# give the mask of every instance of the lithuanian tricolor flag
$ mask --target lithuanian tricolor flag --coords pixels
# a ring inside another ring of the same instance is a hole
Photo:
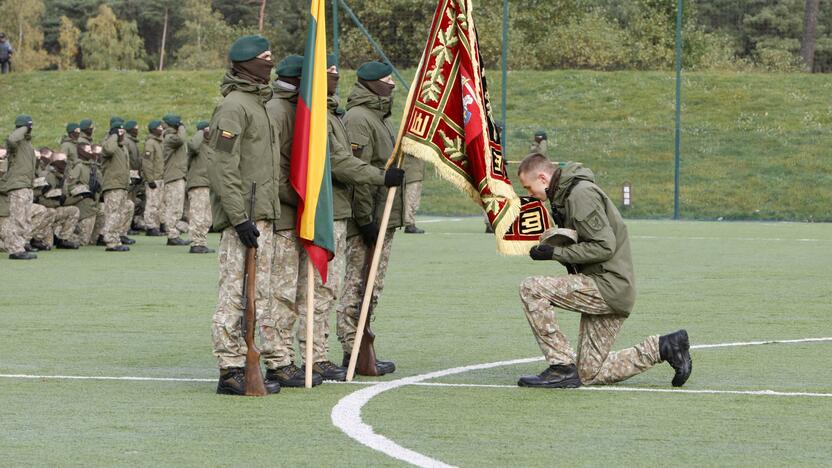
[[[334,254],[335,247],[333,223],[333,207],[327,124],[326,25],[325,0],[312,0],[310,10],[302,76],[297,106],[290,169],[290,181],[299,197],[297,212],[297,227],[298,233],[313,264],[320,274],[323,282],[327,280],[327,264]]]

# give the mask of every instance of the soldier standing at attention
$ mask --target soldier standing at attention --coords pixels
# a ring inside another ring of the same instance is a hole
[[[682,330],[663,336],[653,335],[634,347],[615,352],[610,351],[622,326],[633,307],[636,295],[628,232],[616,206],[595,183],[593,172],[577,163],[568,163],[563,168],[557,167],[542,154],[531,154],[522,161],[518,169],[519,180],[530,195],[542,201],[550,201],[557,226],[577,231],[577,243],[564,246],[538,245],[529,250],[532,260],[555,261],[567,266],[576,273],[560,276],[535,276],[526,278],[521,284],[520,293],[527,319],[549,366],[540,375],[524,376],[518,380],[518,386],[556,388],[619,382],[642,372],[662,361],[667,361],[676,371],[671,385],[679,387],[687,381],[692,368],[687,331]],[[577,356],[573,351],[558,325],[556,308],[581,313]]]
[[[35,176],[36,164],[35,150],[31,143],[33,123],[32,117],[25,115],[18,115],[15,120],[15,129],[8,138],[6,142],[7,154],[5,160],[5,170],[0,179],[0,195],[7,197],[9,208],[9,219],[4,224],[4,231],[3,236],[6,250],[9,254],[9,259],[22,260],[36,259],[37,255],[26,251],[25,246],[31,236],[32,228],[31,222],[33,199],[33,180]]]
[[[163,129],[161,120],[151,120],[148,125],[149,134],[145,142],[141,172],[146,185],[145,192],[145,203],[144,222],[147,236],[161,236],[165,235],[160,231],[164,181],[164,157],[162,133]]]
[[[78,159],[77,148],[78,139],[80,135],[80,128],[79,124],[73,122],[66,125],[66,136],[63,137],[61,141],[60,152],[67,156],[67,169],[71,169]]]
[[[379,62],[367,62],[357,69],[358,80],[348,98],[344,122],[350,142],[353,155],[382,170],[392,154],[397,133],[390,119],[395,84],[391,76],[392,66]],[[344,320],[338,327],[338,333],[344,352],[342,366],[348,366],[363,298],[367,252],[373,248],[379,233],[379,226],[386,202],[387,188],[368,185],[355,185],[352,204],[353,222],[348,228],[346,254],[345,284],[338,305],[338,318]],[[397,191],[380,259],[376,281],[372,295],[371,310],[374,308],[383,289],[395,229],[403,225],[403,202],[402,191]],[[393,372],[396,368],[394,362],[378,360],[376,364],[380,375]]]
[[[165,125],[163,140],[164,160],[164,214],[163,218],[167,232],[167,245],[172,246],[188,245],[192,242],[181,239],[177,224],[183,216],[186,184],[185,179],[188,167],[187,133],[179,115],[167,114],[162,119]]]
[[[80,134],[78,140],[78,144],[87,144],[92,145],[93,137],[94,130],[95,128],[91,119],[84,119],[79,122]]]
[[[210,137],[209,122],[202,121],[197,124],[197,131],[188,144],[189,154],[189,164],[187,176],[187,192],[189,203],[189,234],[193,244],[190,248],[189,253],[197,254],[214,253],[215,251],[207,247],[207,235],[211,225],[211,209],[209,192],[208,165],[209,152],[208,141]]]
[[[269,393],[279,392],[280,385],[268,363],[276,354],[280,345],[279,332],[269,304],[272,275],[278,273],[272,270],[274,229],[274,222],[280,218],[280,206],[277,193],[280,174],[279,143],[275,126],[266,111],[265,104],[273,97],[269,81],[273,63],[268,40],[260,36],[243,36],[233,43],[229,52],[231,68],[224,77],[221,86],[222,100],[214,111],[210,125],[210,152],[208,171],[211,188],[210,194],[214,228],[222,233],[219,250],[219,281],[218,302],[213,318],[213,350],[220,372],[217,394],[241,395],[245,394],[244,371],[246,348],[240,324],[244,309],[242,302],[245,256],[246,248],[257,248],[256,303],[257,324],[261,337],[261,355],[267,363],[266,388]],[[252,183],[256,181],[256,202],[253,213],[248,212]]]
[[[138,123],[134,120],[130,120],[125,123],[124,128],[126,132],[125,145],[128,151],[130,166],[130,180],[129,197],[134,205],[134,211],[130,218],[130,230],[135,235],[139,231],[144,230],[143,211],[144,213],[144,184],[141,177],[141,159],[138,144]]]
[[[129,157],[127,149],[124,145],[125,132],[123,128],[124,120],[118,117],[111,117],[110,122],[110,131],[102,146],[102,159],[101,163],[104,225],[101,234],[106,245],[106,252],[120,252],[129,251],[129,247],[124,244],[136,242],[126,237],[125,220],[128,226],[133,212],[133,203],[128,199],[129,177]]]

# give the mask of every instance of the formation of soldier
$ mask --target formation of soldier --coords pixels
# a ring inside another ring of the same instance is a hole
[[[89,119],[68,123],[58,151],[46,147],[35,149],[31,142],[34,123],[29,115],[20,115],[15,120],[15,129],[6,141],[6,148],[0,149],[0,250],[8,251],[10,260],[30,260],[38,258],[36,252],[54,249],[73,249],[92,244],[104,246],[107,252],[126,252],[135,241],[127,236],[144,232],[148,236],[167,236],[167,246],[191,245],[189,253],[199,254],[215,252],[207,246],[207,234],[211,225],[211,216],[207,172],[208,150],[208,121],[199,122],[191,138],[178,116],[169,113],[160,120],[152,120],[147,124],[148,135],[143,145],[139,139],[139,127],[137,121],[111,117],[106,134],[100,144],[94,144],[95,124]],[[180,238],[185,231],[190,235],[190,241]],[[187,217],[183,217],[186,201],[188,208]]]

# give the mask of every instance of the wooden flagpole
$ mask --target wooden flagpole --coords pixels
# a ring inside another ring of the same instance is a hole
[[[306,304],[307,308],[306,313],[306,342],[305,365],[305,388],[312,388],[313,346],[314,348],[313,335],[314,307],[315,279],[315,271],[310,256],[307,254],[307,295]]]

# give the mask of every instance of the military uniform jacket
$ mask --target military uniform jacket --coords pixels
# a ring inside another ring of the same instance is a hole
[[[162,146],[163,142],[162,138],[152,134],[145,140],[143,159],[141,170],[142,177],[147,181],[158,181],[163,179],[164,175],[164,155]]]
[[[346,128],[337,113],[339,102],[338,96],[329,96],[328,101],[329,111],[327,115],[329,146],[333,192],[333,214],[334,220],[352,219],[353,184],[368,184],[378,186],[384,185],[384,171],[353,155],[350,142]]]
[[[91,161],[83,160],[79,158],[78,163],[74,165],[71,169],[67,168],[68,174],[65,178],[64,191],[67,198],[64,204],[66,206],[75,206],[79,208],[80,212],[80,219],[84,219],[97,214],[97,205],[95,195],[89,196],[83,196],[84,192],[90,194],[90,190],[91,169],[95,163]]]
[[[66,154],[67,158],[67,168],[71,168],[75,164],[77,163],[78,159],[77,145],[75,140],[72,139],[67,136],[64,136],[61,141],[60,152]]]
[[[180,126],[178,130],[170,128],[165,131],[163,143],[164,155],[164,174],[163,178],[166,183],[173,182],[186,177],[188,166],[187,134],[184,126]]]
[[[47,208],[57,208],[61,206],[60,198],[63,194],[64,183],[63,174],[59,173],[53,166],[49,165],[44,173],[47,185],[36,191],[35,196],[35,202]]]
[[[138,140],[129,134],[125,134],[124,146],[125,146],[128,152],[130,170],[140,171],[141,167],[141,160],[139,156],[138,149]]]
[[[620,314],[627,315],[631,312],[635,301],[635,280],[627,228],[617,208],[604,192],[594,182],[594,175],[590,170],[577,163],[571,163],[563,169],[554,197],[557,210],[564,215],[564,227],[576,230],[578,234],[578,242],[568,246],[554,248],[553,259],[568,264],[574,264],[579,272],[594,279],[602,296],[611,309]]]
[[[210,125],[210,148],[208,174],[210,182],[213,223],[215,229],[220,230],[237,225],[248,219],[274,221],[280,218],[280,205],[277,193],[277,184],[280,177],[279,142],[276,126],[267,113],[265,105],[272,97],[272,89],[267,85],[258,85],[233,75],[229,72],[225,75],[221,88],[223,99],[214,111]],[[256,202],[253,214],[249,214],[250,191],[252,182],[256,182]]]
[[[298,95],[297,91],[286,90],[275,83],[273,90],[273,98],[265,105],[270,117],[275,123],[280,144],[280,176],[278,186],[278,194],[280,201],[281,218],[276,224],[276,230],[281,231],[295,228],[296,222],[296,209],[298,202],[297,194],[289,182],[292,143],[293,139],[294,125]]]
[[[395,143],[395,132],[389,117],[392,99],[378,96],[357,82],[347,102],[347,111],[344,121],[354,155],[378,168],[384,168],[392,153]],[[352,208],[354,221],[359,227],[373,222],[380,224],[384,209],[387,193],[387,187],[377,187],[364,184],[354,186]],[[396,228],[403,225],[403,202],[402,191],[398,190],[390,216],[388,228]],[[350,236],[358,234],[358,230],[351,225],[348,234]]]
[[[129,173],[129,158],[126,146],[118,142],[118,135],[112,134],[107,137],[102,146],[101,175],[102,193],[111,190],[118,189],[127,190],[130,182]]]
[[[196,132],[188,143],[189,163],[186,180],[187,180],[186,190],[202,187],[209,187],[210,183],[208,177],[208,160],[210,149],[205,141],[204,134],[204,129]]]
[[[78,146],[79,145],[83,145],[85,144],[89,145],[93,145],[90,139],[85,133],[81,132],[77,141]]]
[[[0,193],[7,193],[14,190],[33,187],[33,180],[35,176],[36,164],[35,152],[30,139],[26,139],[27,127],[19,127],[8,137],[6,147],[7,151],[6,160],[8,167],[6,172],[0,179]]]

